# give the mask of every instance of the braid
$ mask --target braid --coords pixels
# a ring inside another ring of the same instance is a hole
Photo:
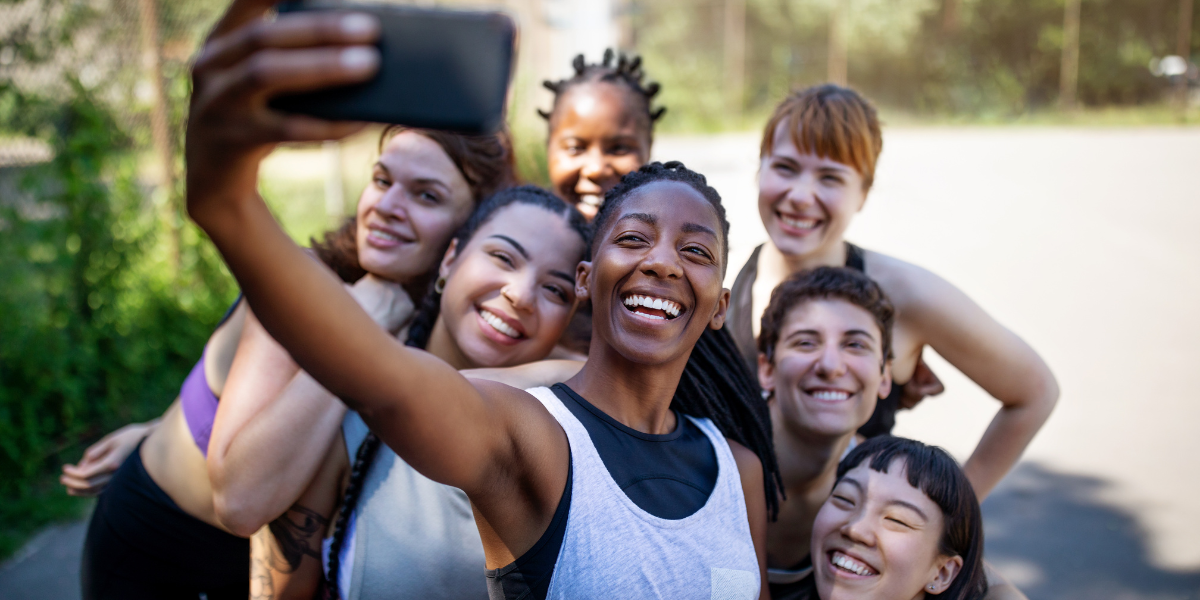
[[[666,110],[665,107],[652,108],[652,99],[659,93],[661,86],[656,82],[643,82],[645,77],[640,56],[629,57],[622,53],[616,53],[610,48],[605,50],[602,62],[598,64],[587,64],[583,54],[577,55],[571,63],[575,73],[571,77],[556,81],[545,80],[542,85],[555,94],[555,98],[551,111],[538,110],[538,114],[549,121],[558,105],[559,100],[568,89],[581,84],[599,81],[623,85],[639,99],[644,108],[649,128],[662,117]]]
[[[340,554],[345,542],[346,531],[350,516],[356,508],[365,480],[378,449],[380,442],[374,433],[369,432],[360,445],[351,471],[351,475],[335,525],[329,556],[329,569],[326,575],[325,599],[335,599],[340,597],[338,583],[340,567]]]
[[[690,356],[672,402],[672,407],[682,413],[711,420],[725,437],[741,444],[755,453],[762,463],[766,499],[769,518],[773,519],[777,516],[780,498],[783,494],[782,480],[774,449],[769,410],[755,378],[741,359],[736,345],[726,328],[717,330],[706,329],[698,341]]]

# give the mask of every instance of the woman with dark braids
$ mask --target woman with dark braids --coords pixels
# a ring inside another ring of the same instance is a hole
[[[93,493],[107,482],[89,526],[82,569],[84,598],[164,598],[184,594],[244,598],[248,587],[249,531],[224,518],[220,474],[213,478],[210,467],[225,456],[220,424],[259,405],[240,382],[249,373],[261,388],[286,384],[298,369],[283,349],[266,335],[244,302],[238,301],[211,337],[199,362],[159,424],[125,429],[90,448],[81,465],[64,467],[64,484],[77,493]],[[415,292],[427,288],[430,275],[454,231],[466,220],[477,200],[512,179],[512,157],[506,133],[474,137],[390,127],[380,138],[380,160],[374,165],[372,179],[360,198],[357,216],[313,246],[315,255],[360,297],[364,297],[376,277]],[[410,319],[413,306],[406,291],[366,306],[388,330],[395,331]],[[296,443],[313,444],[311,438]]]
[[[244,487],[225,500],[245,513],[227,516],[251,529],[264,524],[278,508],[279,486],[295,490],[307,485],[284,517],[295,525],[309,515],[314,522],[329,523],[340,498],[342,502],[326,554],[329,591],[344,599],[407,597],[438,598],[486,598],[483,549],[467,498],[462,491],[424,478],[368,432],[362,420],[307,376],[294,381],[261,411],[264,418],[237,431],[228,461],[235,464],[271,463],[293,454],[296,434],[286,415],[330,412],[343,416],[340,436],[311,481],[275,481],[275,486]],[[439,270],[439,277],[409,326],[406,345],[425,350],[459,369],[510,366],[544,358],[558,339],[575,306],[573,271],[587,248],[587,228],[582,215],[554,195],[531,185],[502,191],[483,203],[454,237]],[[255,591],[271,588],[276,598],[312,598],[320,578],[320,555],[315,552],[295,566],[278,559],[290,545],[319,549],[326,527],[286,530],[276,525],[255,534],[255,558],[270,568]],[[383,301],[395,288],[380,284],[371,289]]]
[[[653,125],[666,112],[664,107],[653,108],[651,103],[660,88],[658,83],[644,83],[641,58],[615,54],[608,48],[600,64],[588,64],[581,53],[571,62],[574,72],[571,77],[557,81],[545,81],[544,86],[555,94],[551,111],[537,111],[548,121],[547,158],[549,174],[554,191],[562,198],[576,205],[589,220],[594,218],[605,195],[624,175],[639,168],[649,160],[653,136]]]

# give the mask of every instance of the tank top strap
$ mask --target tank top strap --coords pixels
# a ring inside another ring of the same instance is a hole
[[[865,273],[865,253],[863,249],[847,241],[845,242],[846,252],[846,259],[845,266],[860,272]]]

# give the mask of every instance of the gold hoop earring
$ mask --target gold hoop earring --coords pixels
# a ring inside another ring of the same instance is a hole
[[[435,293],[442,294],[444,290],[446,283],[446,277],[439,277],[435,282],[434,289]]]

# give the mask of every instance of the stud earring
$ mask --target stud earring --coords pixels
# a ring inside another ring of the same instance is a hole
[[[435,282],[434,291],[438,294],[442,294],[444,290],[446,283],[446,277],[439,277]]]

